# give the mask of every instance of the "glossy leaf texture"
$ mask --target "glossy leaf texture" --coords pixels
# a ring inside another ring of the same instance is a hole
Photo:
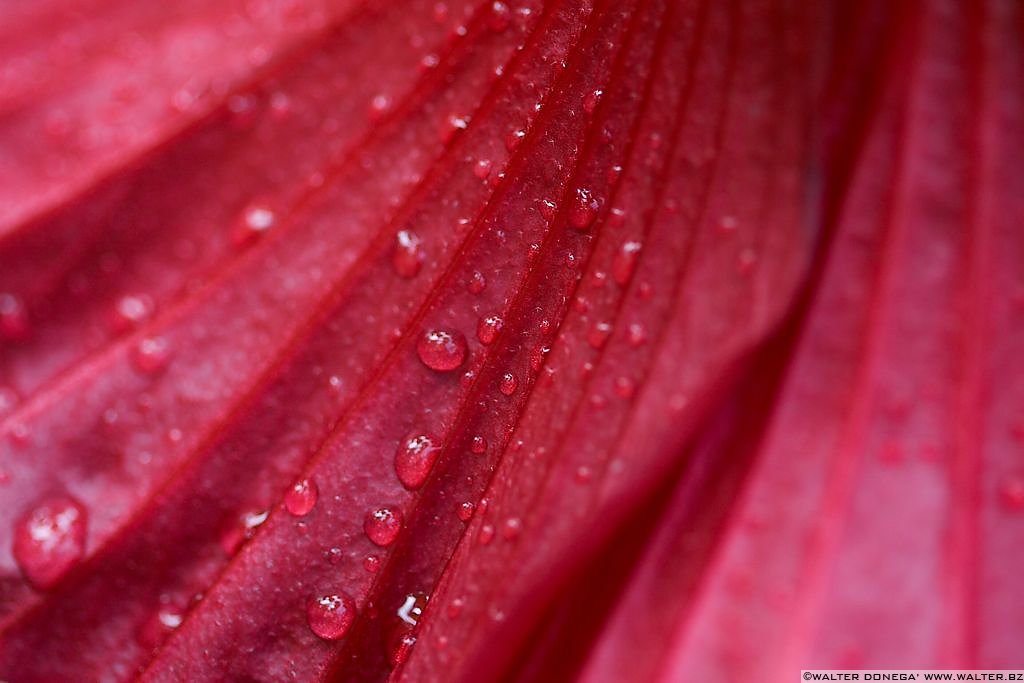
[[[1020,320],[1020,184],[1010,171],[1020,142],[1020,10],[1010,3],[913,9],[778,1],[631,0],[141,3],[93,0],[5,7],[0,128],[0,679],[21,681],[546,680],[621,678],[727,680],[768,668],[782,681],[801,666],[933,664],[1009,666],[1023,616],[1009,568],[1024,498],[1013,409],[1014,324]]]

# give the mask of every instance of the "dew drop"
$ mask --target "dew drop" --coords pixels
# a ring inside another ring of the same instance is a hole
[[[398,637],[392,647],[390,657],[392,663],[395,667],[402,664],[407,660],[412,649],[416,642],[416,637],[412,632],[407,632]]]
[[[488,345],[494,342],[498,336],[503,326],[503,321],[501,317],[494,315],[480,319],[477,329],[477,338],[483,344]]]
[[[410,230],[401,230],[396,233],[396,239],[394,249],[392,253],[392,264],[397,274],[404,279],[410,279],[416,276],[420,271],[425,257],[420,238]]]
[[[549,221],[553,219],[556,213],[557,205],[554,201],[548,199],[540,200],[539,207],[540,213],[544,219]]]
[[[507,540],[515,540],[522,533],[522,521],[518,518],[513,517],[505,520],[502,531],[503,537]]]
[[[510,396],[515,393],[518,385],[518,381],[513,373],[505,373],[500,381],[499,388],[502,394],[506,396]]]
[[[596,218],[600,203],[592,194],[588,189],[578,187],[569,215],[570,224],[575,228],[581,230],[587,230]]]
[[[11,293],[0,293],[0,337],[12,340],[20,340],[28,336],[30,329],[30,324],[26,308],[21,298]]]
[[[415,490],[422,486],[426,480],[440,452],[440,447],[436,438],[425,434],[407,436],[400,443],[395,456],[395,471],[400,481],[406,489]]]
[[[364,558],[363,565],[365,570],[369,573],[375,573],[379,570],[381,562],[380,558],[375,555],[369,555]]]
[[[626,377],[618,377],[615,382],[615,393],[620,397],[627,400],[633,397],[636,388],[634,381]]]
[[[310,629],[319,637],[325,640],[337,640],[344,636],[354,621],[355,615],[355,604],[351,597],[344,593],[337,593],[314,598],[307,603],[306,616]]]
[[[526,135],[525,129],[515,129],[507,136],[505,141],[506,149],[510,152],[514,151],[524,139]]]
[[[124,331],[132,328],[147,320],[153,313],[153,302],[148,296],[140,295],[129,295],[120,298],[115,305],[113,324],[115,331]]]
[[[478,435],[473,437],[470,448],[471,452],[478,455],[485,453],[487,448],[487,440],[482,436]]]
[[[436,329],[425,332],[417,342],[417,352],[420,359],[428,368],[440,372],[446,372],[455,370],[461,366],[465,360],[467,352],[467,343],[465,337],[459,332],[452,330]]]
[[[486,288],[486,278],[480,271],[474,271],[469,280],[467,287],[468,291],[473,294],[481,294]]]
[[[308,514],[315,507],[318,497],[318,489],[316,483],[310,479],[302,479],[294,484],[286,493],[284,502],[286,508],[290,514],[300,517]]]
[[[490,15],[488,23],[492,31],[500,33],[506,30],[510,24],[511,18],[511,12],[508,6],[504,2],[496,1],[491,4],[490,11]]]
[[[400,510],[387,507],[382,507],[368,513],[364,521],[364,530],[370,541],[379,546],[384,547],[392,544],[396,539],[403,525],[403,518]]]
[[[85,549],[87,516],[85,508],[73,498],[62,496],[45,500],[33,508],[17,523],[13,545],[14,558],[26,579],[37,588],[46,589],[53,585],[82,558]]]
[[[594,112],[603,94],[603,90],[597,89],[585,94],[583,101],[583,107],[586,113],[590,114]]]
[[[606,344],[610,336],[613,327],[607,322],[598,322],[593,326],[588,334],[587,340],[590,346],[595,349],[602,349]]]
[[[490,175],[492,167],[492,162],[487,159],[478,159],[473,167],[473,171],[474,175],[482,180],[486,179]]]
[[[631,323],[627,329],[627,339],[629,344],[633,347],[638,347],[647,342],[647,331],[645,326],[641,323]]]
[[[376,94],[371,100],[368,111],[368,115],[371,121],[375,122],[381,120],[386,113],[392,108],[392,101],[390,97],[384,94]]]
[[[460,504],[457,509],[457,515],[460,520],[467,523],[472,517],[475,509],[474,503],[466,501]]]
[[[136,345],[133,355],[133,362],[137,370],[145,374],[154,374],[165,368],[170,358],[170,346],[165,337],[157,336],[143,338]]]
[[[253,240],[266,233],[274,227],[277,221],[276,212],[266,203],[252,203],[244,208],[234,233],[234,243],[240,246],[248,244]]]
[[[632,277],[635,271],[639,256],[642,246],[640,242],[634,241],[628,241],[623,243],[615,254],[612,265],[612,275],[617,284],[624,287]]]
[[[495,533],[495,528],[489,524],[483,524],[479,530],[477,540],[480,545],[489,545],[493,540]]]

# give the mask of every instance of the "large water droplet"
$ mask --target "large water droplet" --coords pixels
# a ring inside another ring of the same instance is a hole
[[[80,503],[72,498],[63,496],[45,500],[35,507],[19,521],[15,530],[13,553],[16,561],[26,579],[36,587],[44,589],[53,585],[82,558],[85,549],[87,516],[86,511]]]
[[[312,631],[319,637],[326,640],[337,640],[344,636],[353,623],[356,613],[355,604],[351,597],[344,593],[336,593],[313,598],[307,604],[307,621]]]
[[[392,255],[392,264],[397,274],[404,279],[411,279],[419,273],[424,259],[424,254],[420,238],[410,230],[401,230],[396,233],[395,245]]]
[[[480,319],[477,329],[477,338],[482,344],[489,345],[495,341],[503,326],[503,321],[501,317],[493,315]]]
[[[440,452],[439,440],[432,436],[424,434],[407,436],[400,443],[395,456],[395,471],[400,481],[407,489],[414,490],[422,486],[426,480]]]
[[[305,516],[315,507],[318,497],[318,489],[316,483],[310,479],[302,479],[294,484],[288,491],[285,496],[284,503],[288,512],[295,516]]]
[[[425,332],[417,342],[417,352],[422,362],[434,371],[445,372],[454,370],[460,367],[465,360],[467,352],[467,343],[463,334],[455,330],[436,329]]]
[[[401,510],[388,507],[382,507],[367,514],[364,523],[364,531],[371,542],[382,547],[392,544],[396,539],[403,525],[403,519]]]

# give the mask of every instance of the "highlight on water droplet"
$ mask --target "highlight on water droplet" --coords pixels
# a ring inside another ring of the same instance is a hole
[[[325,640],[337,640],[344,636],[354,621],[356,614],[356,608],[353,599],[345,593],[339,592],[310,599],[307,603],[306,611],[307,621],[310,628],[317,636]]]
[[[603,94],[602,89],[596,89],[587,93],[586,93],[583,99],[583,107],[586,113],[590,114],[594,112]]]
[[[236,245],[243,246],[251,242],[255,239],[270,231],[277,223],[277,216],[275,211],[269,204],[262,202],[252,202],[244,208],[234,229],[233,238]]]
[[[481,294],[486,288],[486,278],[480,271],[475,271],[470,277],[467,287],[468,291],[473,294]]]
[[[483,436],[477,435],[472,439],[470,448],[471,452],[478,455],[486,452],[487,446],[487,441]]]
[[[396,273],[404,279],[412,279],[420,272],[425,256],[420,238],[413,232],[409,230],[401,230],[396,233],[394,249],[392,253],[392,264]]]
[[[144,295],[127,295],[120,298],[116,303],[112,320],[112,326],[115,331],[122,332],[137,326],[150,318],[154,310],[152,299]]]
[[[392,646],[390,656],[391,661],[394,666],[398,666],[406,661],[412,649],[416,642],[416,636],[411,631],[402,634],[395,640]]]
[[[589,331],[587,339],[590,346],[595,349],[602,349],[606,344],[611,334],[612,326],[607,322],[598,322]]]
[[[444,329],[433,329],[425,332],[417,342],[417,352],[420,359],[428,368],[441,372],[446,372],[458,369],[465,360],[468,348],[466,340],[462,333],[454,330]]]
[[[84,554],[87,528],[87,514],[85,508],[76,500],[68,496],[59,496],[40,501],[18,521],[14,530],[13,555],[23,575],[35,588],[46,589],[53,585],[78,563]]]
[[[370,541],[379,546],[384,547],[392,544],[396,539],[403,525],[403,517],[400,508],[382,507],[368,513],[364,521],[364,530]]]
[[[284,498],[285,507],[290,514],[299,517],[304,516],[311,512],[315,506],[318,498],[318,488],[315,482],[311,479],[302,479],[290,487]]]
[[[440,442],[436,437],[426,434],[414,434],[406,437],[401,441],[396,452],[394,467],[399,480],[407,489],[414,490],[422,486],[426,480],[440,452]]]
[[[467,523],[473,516],[475,510],[475,506],[472,502],[466,501],[459,504],[456,511],[460,520]]]
[[[477,329],[477,338],[483,344],[488,345],[494,342],[499,334],[503,326],[503,322],[502,318],[496,315],[492,315],[483,318],[479,321]]]
[[[511,18],[511,12],[508,6],[504,2],[496,1],[491,4],[488,24],[492,31],[500,33],[507,29],[510,24]]]

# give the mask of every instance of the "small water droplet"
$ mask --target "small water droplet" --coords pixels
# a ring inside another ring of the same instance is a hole
[[[410,632],[406,632],[396,639],[391,649],[390,659],[394,666],[398,666],[402,664],[407,660],[410,653],[416,642],[416,636]]]
[[[475,508],[474,503],[466,501],[460,504],[457,508],[457,515],[462,522],[467,522],[472,518]]]
[[[382,507],[368,513],[364,521],[364,530],[370,541],[379,546],[384,547],[393,543],[396,539],[403,526],[403,517],[400,509],[386,507]]]
[[[495,534],[495,528],[489,524],[485,524],[480,527],[477,539],[479,544],[485,546],[491,543]]]
[[[578,483],[583,484],[589,483],[594,475],[591,468],[585,465],[581,465],[576,469],[575,478]]]
[[[379,121],[392,108],[392,99],[386,94],[378,93],[371,100],[368,111],[368,115],[371,121]]]
[[[115,331],[124,331],[132,328],[146,321],[153,314],[153,302],[148,296],[140,295],[128,295],[120,298],[116,303],[112,325]]]
[[[554,218],[557,209],[557,205],[554,201],[547,199],[539,201],[539,209],[542,216],[545,220],[549,221]]]
[[[741,274],[749,274],[755,266],[757,261],[757,256],[755,251],[750,248],[745,248],[737,255],[737,268]]]
[[[627,339],[630,345],[637,348],[647,342],[647,331],[645,326],[641,323],[631,323],[627,329]]]
[[[469,280],[467,287],[469,292],[473,294],[480,294],[486,289],[486,277],[480,271],[474,271]]]
[[[630,378],[624,377],[618,377],[615,382],[615,393],[620,397],[627,400],[633,397],[635,390],[635,383]]]
[[[62,496],[42,501],[20,519],[15,529],[13,548],[13,555],[22,573],[29,582],[38,588],[45,589],[55,584],[62,576],[79,562],[85,551],[87,516],[85,508],[73,498]]]
[[[449,619],[455,619],[460,616],[465,605],[465,599],[456,596],[448,605],[446,609],[446,613]]]
[[[595,349],[602,349],[606,344],[611,334],[612,328],[611,324],[607,322],[598,322],[591,328],[587,338],[590,346]]]
[[[514,151],[522,142],[526,135],[526,131],[522,129],[515,129],[509,133],[505,141],[506,149],[510,152]]]
[[[313,598],[307,604],[307,621],[311,630],[319,637],[325,640],[337,640],[344,636],[354,621],[356,610],[355,604],[351,597],[344,593],[336,593]]]
[[[570,210],[569,219],[571,225],[578,230],[587,230],[596,218],[598,210],[600,207],[600,201],[592,195],[591,191],[585,188],[577,188],[573,203]]]
[[[634,241],[627,241],[622,244],[614,256],[612,267],[612,271],[613,279],[621,286],[625,286],[630,281],[636,268],[642,246],[640,242]]]
[[[0,293],[0,336],[9,340],[21,340],[28,336],[30,329],[30,324],[26,308],[21,298],[11,293]]]
[[[425,332],[419,339],[417,345],[417,352],[421,361],[430,369],[440,372],[446,372],[458,369],[464,363],[467,353],[467,343],[465,337],[458,331],[442,329],[435,329]]]
[[[363,565],[365,570],[370,573],[374,573],[378,571],[380,567],[381,561],[379,557],[375,555],[369,555],[364,558]]]
[[[480,319],[477,329],[477,337],[482,344],[488,345],[494,342],[497,338],[503,326],[503,321],[501,317],[494,315]]]
[[[165,368],[170,359],[170,346],[165,337],[157,336],[155,337],[146,337],[140,340],[135,347],[133,355],[133,362],[137,370],[145,374],[154,374]]]
[[[735,232],[738,227],[738,220],[733,216],[727,215],[720,218],[718,222],[718,228],[720,232],[727,233]]]
[[[315,507],[318,497],[318,489],[316,483],[310,479],[302,479],[294,484],[286,493],[284,502],[286,508],[290,514],[300,517],[308,514]]]
[[[241,246],[247,245],[255,239],[268,232],[276,225],[277,217],[276,213],[270,205],[263,203],[252,203],[245,207],[233,234],[233,238],[236,245]]]
[[[641,282],[638,286],[637,290],[637,294],[641,299],[646,300],[650,300],[653,296],[653,288],[651,284],[647,282]]]
[[[506,396],[510,396],[515,393],[518,385],[518,381],[513,373],[505,373],[500,381],[499,388],[502,394]]]
[[[500,33],[506,30],[510,24],[511,18],[511,12],[508,6],[504,2],[496,1],[491,4],[488,23],[492,31]]]
[[[507,540],[515,540],[522,533],[522,521],[518,518],[513,517],[505,520],[502,531],[503,537]]]
[[[487,446],[487,440],[482,436],[478,435],[473,437],[470,448],[471,452],[478,455],[486,452]]]
[[[426,480],[440,452],[439,441],[434,436],[423,434],[407,436],[400,443],[395,456],[395,471],[400,481],[407,489],[414,490],[422,486]]]
[[[412,279],[420,272],[425,256],[420,238],[410,230],[401,230],[396,233],[396,239],[394,249],[392,253],[392,262],[394,269],[399,276],[405,279]]]
[[[583,99],[583,107],[586,113],[590,114],[594,112],[603,94],[603,90],[596,89],[586,94]]]
[[[474,175],[482,180],[487,178],[490,175],[492,167],[492,162],[487,159],[478,159],[473,167],[473,171]]]

